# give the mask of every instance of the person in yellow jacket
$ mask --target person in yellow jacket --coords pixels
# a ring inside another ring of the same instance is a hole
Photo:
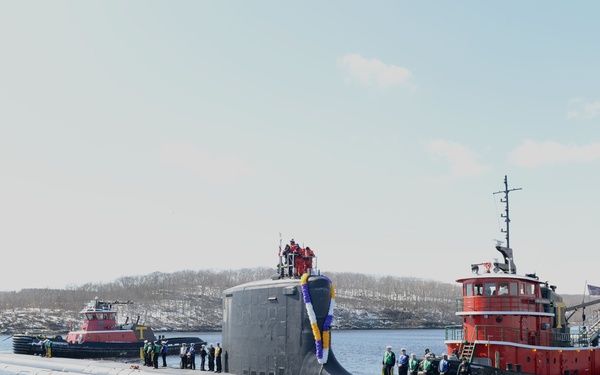
[[[215,353],[215,360],[216,368],[215,373],[221,373],[222,371],[222,360],[221,362],[222,348],[220,347],[220,343],[218,343],[216,344]]]

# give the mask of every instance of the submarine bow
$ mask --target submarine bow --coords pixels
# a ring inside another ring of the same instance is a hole
[[[319,275],[309,276],[305,274],[302,279],[283,279],[258,281],[240,285],[224,291],[222,332],[224,356],[224,371],[239,375],[350,375],[337,360],[330,346],[328,327],[331,322],[331,307],[333,303],[333,285],[327,277]]]

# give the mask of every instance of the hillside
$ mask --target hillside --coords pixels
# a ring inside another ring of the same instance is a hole
[[[220,331],[222,316],[221,296],[224,289],[250,281],[271,278],[274,270],[266,268],[221,271],[205,270],[170,273],[154,273],[142,276],[123,277],[109,283],[96,284],[92,283],[60,289],[26,289],[16,292],[0,292],[0,333],[65,332],[80,325],[79,312],[86,303],[97,296],[101,299],[113,301],[134,301],[128,305],[114,305],[119,309],[122,322],[128,317],[149,325],[160,331]],[[429,280],[401,277],[368,275],[352,273],[324,273],[333,280],[336,291],[336,307],[334,311],[334,326],[340,329],[366,329],[441,328],[447,325],[459,324],[460,320],[454,315],[456,298],[461,293],[458,286]],[[581,302],[580,297],[565,298],[566,305]]]

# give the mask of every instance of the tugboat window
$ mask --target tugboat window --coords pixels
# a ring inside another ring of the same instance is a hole
[[[498,295],[503,295],[508,294],[509,287],[507,282],[500,282],[498,285]]]
[[[483,294],[483,285],[481,284],[475,284],[474,287],[474,291],[475,295],[479,295],[479,296]]]
[[[485,295],[496,295],[496,284],[494,283],[486,283],[485,286]]]
[[[516,282],[511,282],[510,285],[509,294],[512,295],[517,295],[518,293],[518,287]]]
[[[473,294],[472,284],[471,283],[467,283],[466,285],[465,283],[465,296],[472,296]]]

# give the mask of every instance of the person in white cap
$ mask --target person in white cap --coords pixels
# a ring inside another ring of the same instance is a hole
[[[194,343],[191,343],[188,352],[188,360],[190,369],[196,370],[195,360],[196,352]]]
[[[392,350],[391,351],[392,347],[388,345],[385,352],[384,353],[382,363],[382,374],[385,375],[393,375],[393,370],[396,363],[396,358],[395,354]]]
[[[183,369],[187,368],[187,345],[184,343],[182,343],[180,350],[180,368]]]
[[[439,362],[438,367],[438,371],[440,375],[444,375],[447,374],[450,368],[449,365],[448,355],[444,353],[442,356],[442,358]]]
[[[401,348],[401,354],[398,358],[397,364],[398,366],[398,374],[401,375],[407,375],[408,371],[408,367],[409,357],[407,353],[405,348]]]

